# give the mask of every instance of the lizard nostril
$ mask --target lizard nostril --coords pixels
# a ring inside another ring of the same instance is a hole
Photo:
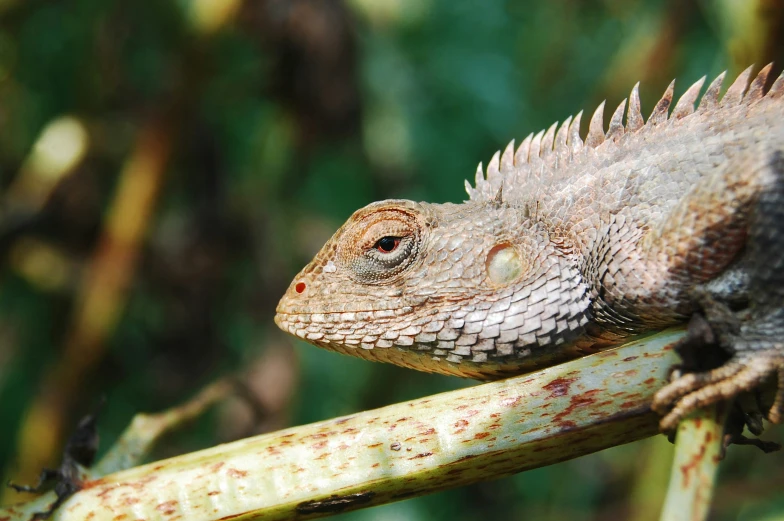
[[[295,291],[300,294],[304,292],[306,288],[306,284],[302,282],[300,282],[295,285]]]

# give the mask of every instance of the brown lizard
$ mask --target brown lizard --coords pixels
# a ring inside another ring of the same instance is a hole
[[[672,108],[674,82],[669,86],[646,122],[641,113],[637,86],[632,90],[624,123],[625,99],[613,113],[606,133],[603,129],[604,102],[594,112],[585,141],[579,136],[581,113],[494,155],[485,172],[479,164],[474,187],[465,182],[470,199],[462,204],[434,204],[388,199],[356,211],[297,276],[278,305],[275,321],[284,330],[325,349],[426,371],[488,380],[521,373],[615,346],[648,332],[683,323],[696,313],[704,318],[715,341],[728,355],[722,366],[681,375],[656,395],[653,408],[666,414],[660,426],[670,431],[687,412],[755,388],[769,378],[778,378],[778,393],[767,417],[775,423],[784,420],[784,73],[766,90],[770,64],[751,81],[751,67],[742,73],[720,98],[723,74],[711,83],[694,109],[704,78],[690,87]]]

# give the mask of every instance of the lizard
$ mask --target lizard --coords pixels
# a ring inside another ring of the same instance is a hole
[[[670,432],[690,411],[754,389],[767,380],[777,379],[778,390],[767,418],[776,424],[784,421],[784,72],[767,89],[772,63],[753,76],[750,66],[720,95],[726,71],[711,82],[700,99],[705,77],[696,82],[673,104],[674,81],[670,84],[646,121],[641,112],[638,83],[613,113],[604,131],[604,101],[591,116],[585,140],[580,135],[582,112],[495,153],[485,170],[480,162],[473,185],[465,181],[469,199],[457,205],[386,199],[357,210],[292,282],[277,306],[275,322],[281,329],[324,349],[419,370],[489,380],[520,374],[619,345],[639,336],[702,317],[726,359],[721,365],[678,374],[655,395],[652,408],[663,415],[660,428]]]

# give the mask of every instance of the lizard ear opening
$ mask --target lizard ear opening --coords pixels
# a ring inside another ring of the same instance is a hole
[[[519,279],[525,270],[525,267],[521,258],[515,247],[511,244],[507,243],[502,243],[493,247],[490,251],[487,257],[486,264],[487,275],[490,282],[497,286],[509,284]]]

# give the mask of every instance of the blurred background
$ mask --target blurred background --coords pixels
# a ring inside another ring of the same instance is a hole
[[[259,417],[240,399],[221,404],[185,432],[166,438],[155,459],[262,432],[329,418],[473,384],[469,381],[420,373],[325,352],[280,333],[272,322],[275,305],[293,276],[355,209],[375,200],[398,197],[439,202],[464,200],[463,180],[498,149],[583,109],[590,113],[605,98],[613,109],[639,80],[646,115],[674,76],[677,95],[704,74],[712,78],[726,68],[731,78],[751,63],[784,65],[784,3],[780,0],[553,0],[549,1],[379,0],[0,0],[0,443],[1,481],[32,482],[42,466],[56,466],[64,440],[82,415],[107,396],[99,426],[105,450],[138,411],[158,411],[182,401],[221,376],[237,372],[249,377],[251,395],[263,412]],[[657,519],[669,470],[670,445],[662,436],[496,481],[341,516],[345,520],[529,519],[534,520]],[[713,520],[784,519],[784,454],[766,455],[751,447],[734,447],[722,467]],[[784,442],[784,428],[768,431],[765,438]],[[5,503],[21,499],[5,491]]]

